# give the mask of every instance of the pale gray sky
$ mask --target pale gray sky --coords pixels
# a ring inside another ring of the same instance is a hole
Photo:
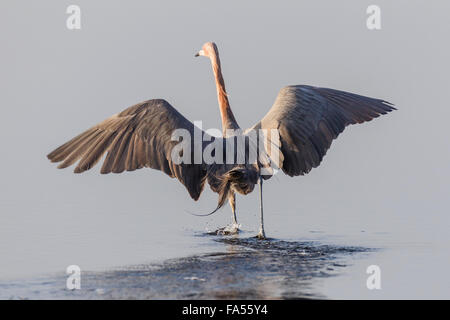
[[[48,152],[92,125],[133,104],[151,98],[165,98],[190,120],[203,120],[204,127],[220,127],[220,121],[215,88],[209,61],[193,57],[205,41],[215,41],[219,48],[224,76],[233,110],[241,127],[251,126],[267,112],[281,87],[291,84],[308,84],[334,88],[384,99],[396,104],[400,110],[366,124],[349,127],[333,144],[320,167],[304,177],[290,178],[280,174],[265,185],[266,230],[269,236],[301,239],[312,236],[309,231],[318,229],[338,237],[360,232],[385,232],[393,247],[409,241],[444,249],[449,242],[449,192],[450,164],[449,132],[449,22],[450,3],[446,1],[379,0],[375,1],[157,1],[2,1],[0,5],[0,102],[2,114],[0,141],[2,146],[0,192],[0,278],[11,275],[62,268],[75,261],[88,267],[137,262],[144,252],[160,258],[194,248],[193,232],[227,223],[230,218],[229,208],[208,219],[193,217],[184,211],[204,212],[215,207],[217,196],[208,190],[195,204],[181,184],[159,172],[148,169],[117,175],[100,175],[98,167],[81,175],[72,174],[73,168],[58,170],[45,157]],[[247,229],[257,229],[258,198],[255,193],[245,198],[238,197],[238,217]],[[82,11],[82,30],[71,31],[66,28],[66,9],[69,4],[78,4]],[[370,3],[381,6],[382,30],[370,31],[366,28],[366,8]],[[426,268],[444,268],[449,262],[438,249],[440,265],[431,265]]]

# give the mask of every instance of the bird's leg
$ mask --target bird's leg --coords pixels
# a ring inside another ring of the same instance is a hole
[[[236,213],[236,204],[235,193],[233,193],[232,196],[229,197],[229,203],[232,210],[233,218],[232,216],[233,221],[233,225],[238,226],[237,218]]]
[[[240,226],[237,221],[236,210],[236,202],[235,193],[233,192],[228,198],[230,206],[232,210],[232,224],[219,229],[215,232],[219,235],[226,235],[235,234],[239,233],[239,226]]]
[[[261,176],[259,179],[260,198],[260,227],[258,235],[257,233],[257,238],[262,239],[266,239],[264,228],[263,209],[263,198],[262,189],[263,179]]]

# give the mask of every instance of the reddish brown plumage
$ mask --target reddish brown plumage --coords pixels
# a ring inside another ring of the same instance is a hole
[[[221,68],[221,64],[219,54],[217,47],[215,43],[208,42],[203,45],[202,49],[204,53],[204,55],[210,58],[215,80],[217,91],[218,100],[221,116],[223,132],[225,136],[226,129],[239,129],[239,127],[230,106],[226,90]]]

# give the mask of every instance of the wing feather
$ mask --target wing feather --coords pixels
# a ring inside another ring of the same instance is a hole
[[[189,131],[193,138],[194,125],[184,117],[166,101],[161,99],[153,99],[130,107],[118,114],[114,115],[95,126],[87,130],[51,152],[47,157],[53,162],[62,162],[57,168],[65,168],[79,161],[73,172],[80,173],[90,169],[107,153],[101,169],[102,174],[111,173],[120,173],[124,171],[132,171],[144,167],[148,167],[160,170],[172,177],[176,177],[187,189],[192,198],[198,199],[203,189],[207,170],[204,164],[185,163],[177,164],[173,163],[171,157],[171,151],[178,142],[171,140],[171,134],[176,129],[184,129]]]
[[[321,162],[332,142],[348,125],[366,122],[396,109],[391,103],[380,99],[376,99],[338,90],[302,85],[290,86],[281,89],[274,104],[264,118],[250,129],[279,129],[279,141],[269,141],[270,144],[280,146],[280,151],[278,162],[283,171],[290,176],[294,176],[306,174],[313,168],[318,166]]]

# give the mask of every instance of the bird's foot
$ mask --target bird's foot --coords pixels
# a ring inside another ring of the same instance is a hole
[[[264,230],[260,230],[258,234],[256,236],[257,239],[261,240],[265,240],[267,239],[265,234]]]
[[[231,235],[238,234],[240,231],[241,224],[234,223],[218,229],[214,232],[217,235]]]

